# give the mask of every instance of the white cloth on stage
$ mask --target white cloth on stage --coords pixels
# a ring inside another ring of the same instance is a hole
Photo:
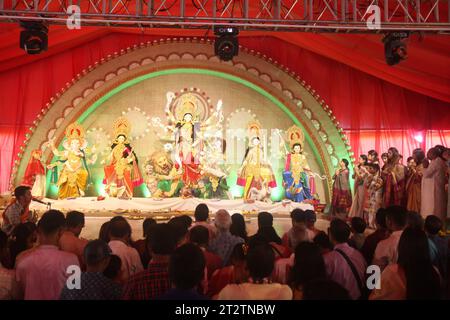
[[[215,212],[220,209],[225,209],[232,213],[242,211],[254,211],[257,213],[263,211],[274,213],[289,214],[293,209],[298,208],[305,210],[314,210],[314,207],[310,204],[291,202],[281,202],[269,203],[258,201],[251,203],[245,203],[242,199],[236,200],[221,200],[190,198],[185,199],[181,198],[166,198],[158,200],[150,198],[134,198],[130,200],[126,200],[114,198],[108,198],[102,201],[97,201],[96,197],[82,197],[84,198],[56,200],[48,199],[52,204],[52,209],[56,209],[64,211],[75,210],[79,210],[84,212],[95,211],[117,211],[124,210],[131,211],[135,210],[140,211],[156,212],[183,211],[194,211],[197,205],[201,203],[207,204],[211,212]],[[46,209],[45,205],[33,202],[29,207],[33,209]]]

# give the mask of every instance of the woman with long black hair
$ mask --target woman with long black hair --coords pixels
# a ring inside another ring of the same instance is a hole
[[[436,300],[441,298],[441,279],[438,271],[432,264],[429,249],[429,241],[424,231],[416,227],[408,227],[403,232],[398,245],[398,259],[396,264],[392,264],[386,267],[381,275],[381,280],[380,289],[375,289],[370,296],[370,300],[417,300],[434,299]]]

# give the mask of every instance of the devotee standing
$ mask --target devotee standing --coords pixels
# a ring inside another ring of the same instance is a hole
[[[54,300],[58,299],[69,275],[67,272],[69,267],[79,266],[78,257],[73,254],[59,250],[59,240],[65,226],[65,218],[62,212],[55,210],[49,210],[43,215],[38,224],[38,230],[39,246],[17,262],[16,273],[16,278],[19,284],[25,300]]]
[[[226,210],[222,209],[216,212],[215,219],[215,224],[217,231],[216,237],[210,242],[209,247],[210,251],[216,254],[221,258],[223,262],[223,266],[228,265],[230,256],[235,245],[244,242],[242,238],[232,235],[229,230],[231,225],[231,216]]]
[[[397,262],[398,253],[397,249],[399,241],[403,231],[407,224],[407,212],[404,207],[396,206],[392,206],[386,209],[386,223],[387,227],[391,234],[388,238],[379,242],[376,248],[374,255],[372,264],[378,265],[382,270],[388,265],[393,264]]]
[[[427,154],[427,158],[430,160],[424,159],[424,165],[422,183],[421,214],[424,218],[429,215],[436,215],[443,221],[445,221],[447,217],[446,212],[446,207],[445,176],[447,168],[445,162],[440,156],[438,149],[434,148],[430,148]]]
[[[373,259],[374,254],[377,246],[379,242],[389,237],[389,232],[386,225],[386,209],[381,208],[376,212],[375,221],[376,225],[376,229],[372,234],[368,235],[364,242],[361,252],[366,260],[367,264],[371,264]]]
[[[109,264],[112,252],[107,243],[102,240],[92,240],[85,246],[83,259],[85,262],[87,267],[86,272],[81,273],[80,285],[80,289],[71,289],[66,286],[63,289],[60,296],[60,300],[116,300],[120,299],[122,291],[121,286],[102,274]]]
[[[349,171],[348,167],[349,163],[347,159],[342,159],[340,162],[340,168],[336,170],[334,177],[332,200],[332,214],[344,220],[352,204],[352,200],[350,184],[349,177]]]
[[[15,188],[14,193],[15,198],[11,204],[7,206],[3,214],[3,220],[2,229],[7,235],[11,234],[15,226],[19,225],[20,223],[31,222],[36,223],[37,217],[33,212],[28,209],[32,199],[31,188],[27,186],[19,186]]]
[[[355,300],[361,297],[364,292],[366,265],[365,260],[359,251],[349,246],[347,242],[348,242],[350,234],[350,227],[343,221],[339,219],[336,219],[331,221],[329,232],[330,239],[334,246],[333,250],[324,256],[326,271],[329,279],[335,281],[343,287],[348,290],[351,298]]]
[[[143,235],[144,239],[140,239],[136,241],[133,242],[132,245],[138,252],[141,258],[142,266],[146,267],[151,258],[148,251],[146,247],[146,238],[147,238],[151,228],[158,223],[152,218],[145,218],[143,222]]]
[[[36,244],[37,240],[37,228],[35,224],[30,222],[22,223],[15,227],[11,235],[10,239],[8,243],[10,259],[9,263],[11,268],[15,267],[17,261],[33,248]]]
[[[367,176],[366,181],[367,188],[366,192],[366,196],[363,213],[364,213],[364,218],[369,227],[376,228],[375,217],[378,210],[382,206],[383,189],[383,181],[380,176],[380,168],[378,164],[371,163],[367,165],[367,169],[369,173]]]
[[[348,243],[354,248],[360,251],[364,244],[366,238],[364,233],[366,229],[367,226],[363,218],[357,217],[353,217],[351,220],[351,230],[352,234],[350,238]]]
[[[401,236],[398,245],[398,262],[389,266],[382,272],[380,288],[374,290],[370,296],[370,300],[411,300],[440,299],[441,295],[440,280],[439,273],[432,265],[430,256],[428,239],[424,231],[417,228],[411,228],[407,227]]]
[[[378,153],[374,150],[370,150],[368,153],[367,160],[368,163],[375,164],[379,165]]]
[[[407,210],[417,212],[419,213],[421,208],[421,188],[423,172],[423,161],[425,158],[425,153],[420,148],[413,150],[412,161],[408,162],[409,167],[407,181],[406,185],[407,201]]]
[[[84,239],[79,237],[81,232],[85,225],[85,217],[83,213],[76,211],[72,211],[67,213],[66,220],[66,229],[62,235],[59,241],[60,246],[61,250],[75,254],[79,258],[80,265],[84,266],[84,249],[88,242],[88,241]]]
[[[394,205],[404,205],[406,201],[405,197],[406,175],[406,168],[400,162],[401,156],[396,148],[391,147],[388,151],[388,158],[387,162],[382,171],[381,176],[384,182],[383,205],[384,208]]]
[[[0,300],[10,300],[17,299],[19,295],[18,285],[15,279],[15,271],[5,268],[0,262]],[[7,247],[8,237],[4,232],[0,230],[0,260],[1,262],[7,253]]]
[[[195,221],[192,225],[191,228],[201,225],[207,228],[209,233],[209,240],[213,239],[216,233],[216,229],[213,225],[209,223],[209,209],[207,205],[203,203],[197,205],[194,213]]]
[[[187,243],[177,248],[170,257],[169,266],[169,276],[173,287],[167,293],[159,298],[163,300],[207,300],[206,296],[199,294],[197,289],[204,277],[205,267],[205,260],[202,252],[199,247],[191,243]]]
[[[196,244],[203,252],[206,264],[208,280],[216,270],[221,268],[223,264],[221,258],[215,254],[208,251],[207,248],[209,241],[209,233],[207,228],[199,225],[191,229],[189,235],[190,233],[190,242]]]
[[[289,286],[271,282],[270,277],[274,268],[275,256],[271,246],[267,244],[261,244],[253,247],[250,247],[247,256],[247,268],[251,277],[248,282],[241,284],[229,284],[219,293],[218,300],[292,300],[292,291]]]
[[[240,237],[245,241],[249,240],[248,239],[247,231],[246,229],[245,220],[242,214],[236,213],[231,216],[231,218],[232,222],[230,228],[230,233],[234,235]]]
[[[121,279],[123,283],[127,281],[129,277],[143,270],[142,263],[139,254],[136,249],[132,248],[129,244],[131,233],[131,227],[125,219],[121,217],[116,217],[111,220],[110,231],[110,240],[109,245],[115,255],[119,256],[122,262],[121,275]]]
[[[319,246],[313,243],[303,242],[295,248],[295,258],[293,266],[290,272],[290,277],[291,287],[293,291],[293,300],[301,300],[303,297],[303,288],[306,283],[319,279],[326,279],[326,272],[324,259]]]
[[[449,247],[449,239],[447,236],[443,237],[439,236],[439,232],[443,229],[443,223],[437,216],[431,215],[425,219],[424,228],[428,238],[434,245],[436,251],[435,258],[432,262],[438,269],[442,278],[444,286],[448,286],[448,260],[450,256]]]
[[[384,153],[381,155],[381,159],[383,163],[381,168],[382,172],[387,164],[388,160],[388,153]]]
[[[306,241],[311,243],[314,236],[313,232],[307,229],[307,216],[305,212],[298,208],[291,211],[291,217],[292,227],[283,235],[282,240],[282,244],[293,252],[299,243]]]
[[[208,282],[208,296],[212,297],[213,299],[217,297],[217,295],[226,285],[231,284],[239,284],[248,281],[248,271],[246,265],[246,256],[248,252],[248,246],[244,243],[240,243],[234,247],[230,257],[230,265],[222,268],[214,272],[211,278]]]
[[[446,187],[447,185],[447,191],[448,195],[447,200],[447,218],[450,218],[450,150],[448,147],[443,153],[443,157],[445,161],[446,159],[447,169],[448,181]]]
[[[355,171],[353,177],[355,179],[354,184],[354,197],[352,205],[349,213],[349,217],[363,217],[364,201],[366,194],[366,186],[365,181],[368,173],[366,168],[367,162],[367,156],[362,154],[359,158],[359,162],[357,166],[355,166]]]
[[[169,262],[170,256],[176,248],[176,239],[173,233],[173,226],[165,223],[153,225],[151,232],[147,237],[147,247],[150,252],[151,258],[147,268],[143,271],[129,278],[124,288],[123,297],[124,300],[145,300],[154,299],[164,294],[170,289],[169,268]]]
[[[305,210],[306,218],[306,224],[308,231],[309,232],[311,236],[310,238],[312,239],[321,231],[315,227],[315,222],[316,224],[317,218],[316,213],[312,210],[308,210]]]

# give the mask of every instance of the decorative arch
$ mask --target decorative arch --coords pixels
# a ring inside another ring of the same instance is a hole
[[[189,38],[174,38],[138,44],[107,56],[86,69],[63,88],[43,108],[27,134],[14,163],[11,179],[11,188],[19,183],[27,164],[23,159],[29,159],[32,150],[39,148],[43,149],[43,161],[49,163],[52,158],[51,151],[43,145],[50,137],[54,137],[57,145],[63,140],[65,127],[75,121],[82,123],[86,120],[91,112],[117,92],[142,80],[163,75],[180,73],[205,74],[228,79],[246,86],[270,100],[304,130],[307,142],[313,151],[314,155],[321,167],[321,173],[326,175],[325,200],[329,201],[331,197],[332,176],[339,158],[349,158],[354,162],[348,139],[330,109],[310,85],[289,69],[268,57],[252,50],[241,47],[239,56],[228,62],[220,61],[214,54],[213,42],[205,39]]]

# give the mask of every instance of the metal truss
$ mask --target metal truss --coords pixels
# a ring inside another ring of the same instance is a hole
[[[66,24],[68,17],[74,12],[68,12],[69,5],[78,5],[81,25],[110,26],[186,28],[208,29],[218,25],[236,26],[241,30],[336,32],[374,33],[392,31],[415,31],[437,33],[450,33],[450,0],[153,0],[0,0],[0,22],[13,22],[29,20],[46,21],[50,24]],[[373,27],[375,13],[379,13],[379,27]],[[372,28],[367,27],[372,23]]]

